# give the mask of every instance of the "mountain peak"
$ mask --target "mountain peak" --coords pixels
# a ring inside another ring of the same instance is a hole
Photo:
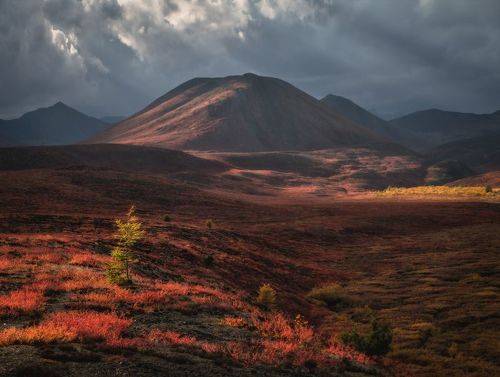
[[[70,107],[61,101],[59,101],[57,102],[51,106],[47,107],[50,109],[57,109],[68,108],[72,108]]]
[[[385,141],[368,130],[338,115],[323,105],[320,101],[282,80],[276,78],[260,76],[253,73],[246,73],[242,75],[213,78],[198,78],[182,84],[156,100],[140,112],[117,124],[89,141],[93,143],[117,143],[151,145],[177,149],[210,150],[252,152],[256,151],[328,149],[337,146],[374,145]]]

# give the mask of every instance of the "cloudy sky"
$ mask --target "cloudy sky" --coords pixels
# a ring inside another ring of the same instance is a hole
[[[96,116],[130,114],[187,79],[197,76],[220,76],[250,72],[282,78],[317,97],[332,93],[349,97],[365,107],[387,117],[432,107],[468,112],[490,112],[500,109],[500,0],[0,0],[0,118],[10,118],[37,107],[50,105],[60,100],[80,110]]]

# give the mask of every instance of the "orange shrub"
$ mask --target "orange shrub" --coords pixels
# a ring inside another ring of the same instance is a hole
[[[311,327],[298,315],[293,323],[292,323],[285,318],[280,312],[269,314],[263,320],[259,320],[259,318],[254,316],[253,319],[254,326],[256,327],[263,337],[284,340],[294,340],[301,343],[310,341],[313,337],[314,333]]]
[[[4,257],[0,257],[0,271],[12,270],[10,269],[12,269],[14,265],[13,261],[9,258]]]
[[[212,343],[204,342],[197,340],[195,337],[182,335],[178,333],[171,331],[162,331],[155,329],[150,332],[147,336],[148,347],[155,347],[159,345],[167,345],[181,347],[186,347],[199,349],[207,353],[214,353],[220,351],[220,346],[216,344]]]
[[[245,319],[241,317],[238,317],[226,316],[222,321],[223,324],[230,327],[241,328],[247,325],[245,324],[247,323]]]
[[[67,329],[54,324],[45,324],[43,325],[34,326],[22,329],[14,328],[8,328],[0,332],[0,346],[5,346],[13,344],[31,344],[42,343],[65,342],[73,341],[76,337],[75,333]]]
[[[113,313],[84,312],[80,311],[68,311],[66,312],[58,312],[54,313],[46,320],[42,322],[42,325],[57,326],[67,329],[68,332],[74,332],[80,340],[109,340],[119,338],[122,332],[128,328],[131,324],[132,320],[122,318]]]
[[[167,331],[153,330],[148,336],[148,340],[154,343],[160,343],[158,344],[164,343],[172,345],[185,346],[197,346],[198,342],[196,338],[188,336],[184,336],[178,333],[171,331]]]
[[[72,255],[69,264],[74,265],[92,267],[98,267],[109,261],[110,258],[103,256],[85,252],[77,252]]]
[[[333,340],[325,351],[333,357],[339,359],[346,359],[355,361],[362,364],[368,364],[372,363],[371,358],[366,355],[359,352],[350,347],[338,343]]]
[[[122,318],[113,313],[83,312],[79,311],[55,312],[37,325],[21,329],[15,328],[9,328],[0,332],[0,346],[12,344],[24,344],[62,342],[72,341],[77,339],[81,341],[92,340],[101,340],[111,344],[119,344],[120,334],[131,325],[132,321],[127,319]]]
[[[5,295],[0,295],[0,314],[29,314],[41,309],[45,302],[44,291],[27,288],[22,288],[16,291],[13,291]]]

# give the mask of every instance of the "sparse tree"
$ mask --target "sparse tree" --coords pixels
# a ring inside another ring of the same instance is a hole
[[[263,284],[259,289],[257,299],[257,303],[261,305],[264,309],[269,310],[273,308],[275,304],[276,300],[276,291],[268,284]]]
[[[131,206],[124,221],[120,219],[116,220],[117,231],[115,235],[117,242],[116,246],[113,249],[111,255],[113,260],[108,266],[107,274],[110,281],[117,284],[130,284],[132,281],[130,275],[130,265],[135,262],[135,259],[133,251],[134,246],[144,237],[144,233],[141,223],[135,214],[135,207]]]

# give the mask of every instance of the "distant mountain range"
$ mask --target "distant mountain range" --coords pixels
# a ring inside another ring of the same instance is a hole
[[[492,133],[500,132],[500,110],[490,114],[480,114],[453,112],[434,109],[430,109],[409,114],[402,117],[391,120],[389,123],[407,137],[403,140],[408,147],[418,150],[427,150],[438,146],[439,145],[463,139],[469,139],[488,135]]]
[[[324,149],[341,146],[366,146],[375,147],[380,144],[388,144],[387,139],[353,121],[341,116],[320,101],[282,80],[250,74],[239,76],[232,76],[221,78],[198,78],[188,81],[159,98],[141,111],[88,140],[89,143],[118,143],[148,145],[177,149],[183,149],[251,152],[279,150],[307,150]]]
[[[98,132],[105,130],[109,125],[97,119],[84,114],[60,102],[54,105],[46,108],[41,108],[27,113],[17,119],[0,121],[0,146],[35,145],[60,145],[76,143],[90,137]]]
[[[390,121],[383,120],[347,98],[330,94],[319,100],[279,79],[246,74],[219,78],[195,78],[170,91],[131,117],[110,116],[97,119],[86,115],[60,102],[52,106],[27,113],[17,119],[0,121],[0,146],[61,145],[83,143],[107,143],[141,145],[186,150],[229,152],[308,151],[323,149],[362,147],[386,153],[414,155],[409,149],[420,152],[436,177],[457,177],[470,175],[472,171],[480,173],[500,169],[500,111],[489,114],[473,114],[443,111],[434,109],[416,112]],[[295,160],[288,156],[285,162],[293,165]],[[133,153],[142,153],[140,148]]]

